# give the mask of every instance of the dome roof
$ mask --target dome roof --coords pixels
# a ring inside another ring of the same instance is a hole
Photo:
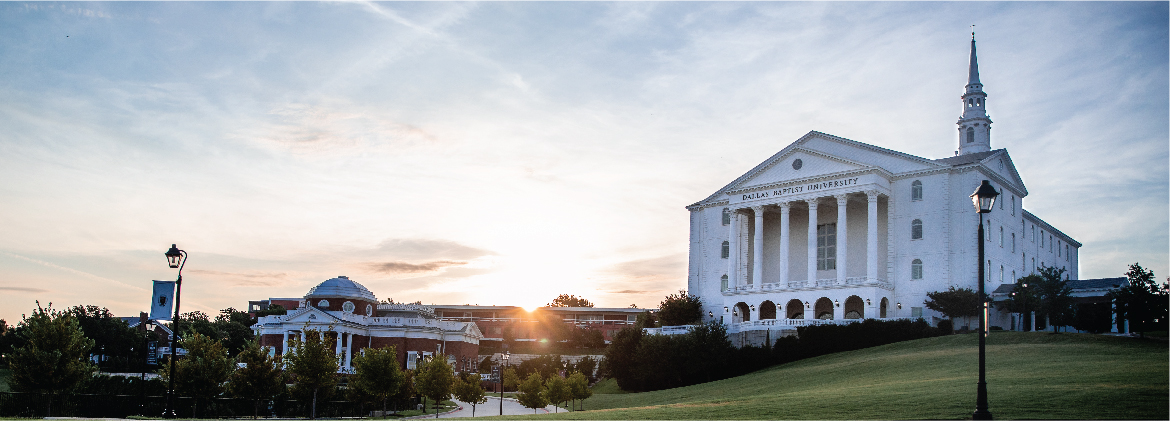
[[[376,298],[372,292],[362,285],[349,279],[347,276],[338,276],[338,277],[326,280],[311,289],[305,296],[305,299],[319,297],[330,297],[349,298],[365,300],[377,303]]]

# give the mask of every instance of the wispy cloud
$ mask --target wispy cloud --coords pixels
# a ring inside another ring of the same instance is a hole
[[[393,262],[371,263],[367,264],[367,267],[376,272],[386,274],[407,274],[425,272],[433,272],[449,267],[466,265],[468,262],[450,261],[434,261],[415,264],[404,262]]]
[[[22,287],[18,287],[0,286],[0,291],[26,292],[29,293],[42,293],[49,292],[49,290],[42,289],[36,288]]]

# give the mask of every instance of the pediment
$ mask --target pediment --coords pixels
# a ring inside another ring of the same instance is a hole
[[[803,179],[825,175],[863,169],[867,166],[854,162],[803,148],[794,148],[782,155],[769,160],[766,165],[732,186],[732,190],[737,190],[762,185],[766,185],[790,180]]]
[[[1007,181],[1021,191],[1021,197],[1028,195],[1022,179],[1007,151],[1001,149],[1002,152],[992,155],[981,161],[981,164]]]
[[[313,306],[307,306],[297,310],[289,315],[285,322],[286,323],[297,324],[310,323],[308,324],[327,323],[339,320],[338,318]]]

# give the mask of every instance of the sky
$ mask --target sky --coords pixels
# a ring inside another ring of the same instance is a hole
[[[151,280],[175,280],[163,254],[173,242],[190,255],[183,271],[182,310],[209,313],[271,297],[299,297],[322,280],[346,274],[382,299],[441,304],[540,306],[561,294],[580,295],[603,307],[654,307],[668,294],[686,288],[689,204],[701,200],[812,129],[930,159],[954,155],[973,24],[993,128],[992,148],[1007,148],[1030,192],[1023,206],[1081,243],[1081,278],[1122,276],[1137,261],[1161,278],[1170,275],[1170,80],[1167,2],[1009,2],[650,2],[422,2],[102,3],[0,2],[0,317],[13,324],[38,305],[98,305],[131,317],[149,306]]]

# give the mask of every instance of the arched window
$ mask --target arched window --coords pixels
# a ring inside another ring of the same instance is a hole
[[[880,302],[880,306],[879,315],[880,318],[887,318],[888,300],[888,299],[883,297]]]
[[[1004,246],[1004,230],[1002,224],[999,228],[999,246],[1002,247]]]
[[[730,250],[730,245],[729,241],[724,241],[722,244],[721,257],[724,258],[729,258]]]
[[[973,143],[975,140],[975,132],[974,128],[969,127],[966,132],[967,138],[967,143]]]
[[[723,208],[722,213],[722,225],[729,225],[730,223],[731,217],[731,213],[729,208]]]
[[[1012,253],[1016,252],[1016,238],[1015,233],[1011,233],[1011,251]]]
[[[918,219],[914,219],[911,224],[911,236],[912,240],[918,239],[922,239],[923,236],[922,221]]]
[[[728,289],[728,275],[723,275],[721,278],[721,291],[727,291]]]
[[[922,200],[923,194],[921,181],[915,180],[911,186],[911,195],[912,201],[917,201]]]
[[[923,272],[922,261],[919,259],[914,259],[911,264],[911,279],[916,280],[923,278]]]

